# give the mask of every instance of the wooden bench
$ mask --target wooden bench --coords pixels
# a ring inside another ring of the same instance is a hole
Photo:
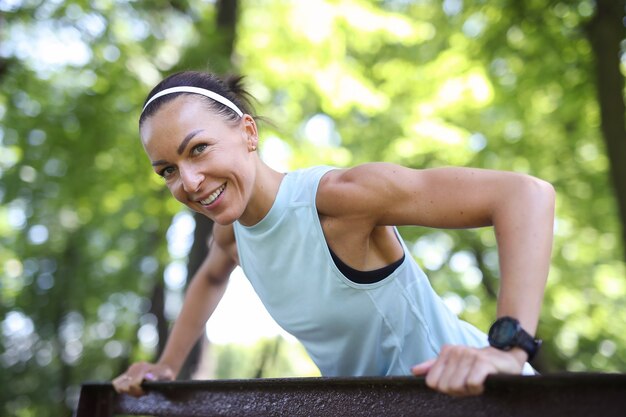
[[[475,397],[455,398],[432,391],[426,386],[423,378],[405,377],[305,378],[157,382],[144,383],[147,394],[140,398],[116,394],[110,383],[86,383],[82,385],[76,417],[108,417],[116,415],[173,416],[340,416],[423,416],[427,417],[516,416],[562,416],[567,417],[588,416],[597,417],[626,416],[626,374],[565,373],[539,376],[519,376],[495,375],[487,378],[485,394]]]

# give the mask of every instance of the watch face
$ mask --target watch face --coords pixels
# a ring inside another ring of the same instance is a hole
[[[518,324],[515,320],[504,318],[505,319],[498,320],[490,330],[489,335],[489,339],[491,344],[495,347],[511,347],[518,330]]]

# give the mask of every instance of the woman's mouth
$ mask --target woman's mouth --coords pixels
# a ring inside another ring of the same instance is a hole
[[[201,204],[206,206],[210,205],[222,194],[226,187],[226,183],[224,183],[217,189],[207,198],[203,200],[199,200]]]

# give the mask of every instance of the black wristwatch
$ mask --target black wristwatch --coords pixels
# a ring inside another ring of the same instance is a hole
[[[489,344],[493,347],[502,350],[509,350],[514,347],[518,347],[524,350],[528,355],[528,361],[532,360],[541,346],[542,341],[533,337],[522,328],[518,320],[505,316],[496,320],[489,330],[488,337]]]

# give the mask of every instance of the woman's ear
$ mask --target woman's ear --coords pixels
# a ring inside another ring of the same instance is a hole
[[[256,151],[258,144],[258,132],[256,123],[253,117],[247,114],[243,114],[242,121],[241,120],[243,133],[248,145],[248,149],[251,151]]]

